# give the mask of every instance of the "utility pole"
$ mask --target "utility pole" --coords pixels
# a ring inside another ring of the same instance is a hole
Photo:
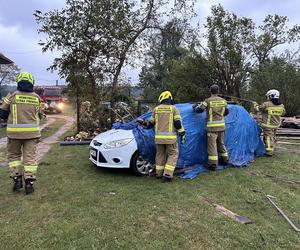
[[[58,80],[56,80],[56,86],[58,86]]]

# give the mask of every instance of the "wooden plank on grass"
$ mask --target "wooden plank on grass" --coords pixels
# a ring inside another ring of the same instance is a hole
[[[242,224],[247,224],[254,223],[251,220],[246,217],[239,215],[220,205],[213,203],[215,204],[211,204],[216,208],[216,210],[230,218]]]
[[[208,198],[200,196],[204,202],[214,207],[217,211],[230,218],[242,224],[249,224],[253,223],[249,218],[242,216],[224,207],[219,204],[213,202],[208,199]]]

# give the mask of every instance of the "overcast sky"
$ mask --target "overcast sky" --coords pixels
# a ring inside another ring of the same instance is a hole
[[[51,64],[53,60],[58,53],[41,53],[41,47],[37,44],[43,35],[37,33],[37,25],[33,16],[34,10],[40,10],[43,12],[64,7],[66,1],[62,0],[0,0],[0,52],[4,53],[7,57],[11,59],[23,70],[30,71],[35,76],[37,84],[54,84],[57,78],[61,84],[65,81],[59,78],[56,72],[52,73],[46,70]],[[247,17],[253,19],[258,25],[262,21],[267,14],[276,14],[288,16],[291,25],[296,24],[300,24],[300,17],[299,13],[300,7],[300,0],[254,0],[250,1],[246,0],[223,0],[219,1],[211,0],[197,0],[196,9],[198,15],[197,19],[204,23],[206,17],[209,13],[210,5],[220,3],[228,10],[234,12],[239,16]],[[132,79],[137,80],[137,72],[130,72]]]

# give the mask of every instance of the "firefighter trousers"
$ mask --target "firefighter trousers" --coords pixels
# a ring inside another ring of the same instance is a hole
[[[224,139],[225,131],[219,131],[217,132],[208,132],[207,135],[208,161],[208,165],[213,166],[218,166],[218,152],[223,162],[223,163],[227,163],[228,159],[228,155],[227,150],[224,143]]]
[[[7,146],[8,162],[9,168],[11,173],[11,177],[19,176],[20,175],[24,175],[24,178],[34,180],[36,179],[37,165],[36,155],[36,151],[38,140],[37,138],[33,139],[12,139],[8,138]]]
[[[263,129],[263,141],[265,146],[266,154],[267,155],[272,156],[273,154],[276,142],[276,129],[264,128]]]
[[[178,157],[178,152],[177,143],[173,144],[156,144],[156,174],[158,177],[163,176],[170,178],[174,177],[173,176],[177,161]]]

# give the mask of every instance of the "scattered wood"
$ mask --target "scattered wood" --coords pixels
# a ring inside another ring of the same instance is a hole
[[[254,223],[251,220],[246,217],[239,215],[220,205],[209,200],[208,198],[204,197],[201,196],[201,197],[204,201],[206,203],[214,207],[217,211],[234,220],[242,224],[249,224]]]
[[[271,199],[273,197],[269,195],[266,195],[267,198],[276,209],[284,218],[289,224],[296,232],[300,232],[300,230],[288,217],[283,211],[283,210],[279,208],[275,202]]]
[[[291,136],[295,137],[299,137],[300,135],[300,129],[294,129],[282,128],[278,128],[276,131],[276,135],[278,136],[282,136],[282,135],[291,137]]]
[[[245,170],[246,173],[253,175],[262,176],[270,178],[281,181],[286,182],[292,184],[300,184],[300,181],[296,180],[291,180],[280,177],[274,176],[269,174],[265,174],[260,172],[251,171]]]
[[[284,117],[283,119],[282,117],[281,127],[285,128],[289,128],[300,129],[300,119],[298,119],[291,117]]]
[[[296,137],[282,136],[280,135],[276,137],[280,140],[293,140],[291,141],[295,140],[298,141],[296,140],[300,140],[300,137]]]
[[[300,146],[300,143],[294,142],[289,142],[281,141],[277,141],[277,144],[293,145]]]
[[[267,174],[265,174],[265,176],[271,178],[282,181],[293,184],[300,184],[300,181],[294,180],[290,180],[279,177],[274,176]]]
[[[82,145],[89,145],[91,141],[92,140],[86,140],[82,141],[60,141],[60,146],[67,146]]]

